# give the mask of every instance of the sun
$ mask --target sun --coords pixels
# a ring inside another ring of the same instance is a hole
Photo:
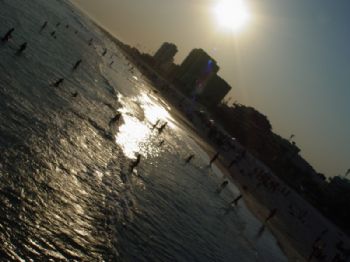
[[[233,32],[238,32],[242,30],[246,25],[250,18],[249,11],[247,6],[243,0],[220,0],[214,8],[214,12],[218,22],[220,26]]]

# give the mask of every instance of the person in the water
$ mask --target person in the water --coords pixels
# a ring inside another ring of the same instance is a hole
[[[225,187],[226,189],[226,186],[230,183],[226,180],[217,188],[216,193],[220,194]]]
[[[20,47],[17,52],[18,55],[22,53],[27,47],[27,42],[24,42]]]
[[[186,159],[185,163],[187,164],[191,162],[191,160],[196,156],[192,154],[193,155],[191,155]]]
[[[141,160],[141,154],[138,154],[136,160],[131,163],[130,167],[130,171],[133,172],[134,168],[138,166]]]
[[[11,28],[2,38],[1,41],[4,42],[8,42],[12,36],[13,31],[14,33],[15,28]]]
[[[46,27],[47,27],[48,23],[49,22],[45,21],[42,26],[40,30],[41,33]]]
[[[238,201],[243,198],[243,195],[241,194],[235,198],[231,203],[232,205],[233,203],[236,207],[238,205]]]
[[[121,118],[122,114],[118,112],[109,122],[109,126],[111,126],[117,123]]]
[[[65,79],[61,78],[60,79],[56,81],[53,85],[55,87],[59,87],[62,83],[63,85],[64,80]]]
[[[75,64],[73,67],[73,71],[74,71],[78,68],[82,61],[80,58]]]
[[[159,118],[154,125],[153,124],[151,129],[154,130],[158,125],[160,121]]]
[[[164,130],[168,123],[166,121],[165,123],[161,125],[158,129],[158,134],[161,134]]]

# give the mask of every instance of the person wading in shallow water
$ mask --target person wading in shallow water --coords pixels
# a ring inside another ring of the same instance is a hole
[[[193,155],[191,155],[186,159],[185,163],[187,164],[191,162],[191,160],[196,156],[192,154]]]
[[[220,194],[225,187],[226,189],[226,187],[229,183],[227,180],[225,181],[217,188],[216,193]]]
[[[238,205],[238,201],[243,198],[243,195],[241,194],[235,198],[230,204],[234,204],[236,207]]]
[[[130,167],[130,171],[133,172],[134,168],[138,166],[141,160],[141,154],[138,154],[136,160],[131,163]]]
[[[41,33],[46,27],[47,27],[48,23],[49,22],[45,21],[40,30]]]
[[[12,36],[12,34],[15,29],[16,28],[12,28],[2,37],[1,41],[4,42],[8,42]]]
[[[64,81],[63,77],[62,79],[61,77],[60,79],[56,81],[53,85],[55,87],[59,87]]]
[[[16,54],[20,55],[27,47],[27,42],[26,42],[22,44],[18,50]]]
[[[74,71],[78,68],[82,61],[80,58],[75,64],[73,67],[73,71]]]
[[[166,122],[158,128],[158,134],[161,134],[164,130],[168,123]]]

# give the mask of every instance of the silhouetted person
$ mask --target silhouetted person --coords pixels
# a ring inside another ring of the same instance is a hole
[[[27,42],[24,42],[20,47],[16,53],[18,55],[20,55],[27,47]]]
[[[214,161],[219,157],[219,153],[218,151],[210,161],[209,166],[211,166]]]
[[[228,168],[231,168],[235,163],[236,165],[237,160],[235,159],[233,159],[228,166]]]
[[[152,130],[154,130],[157,126],[159,124],[160,120],[157,120],[155,124],[152,126]]]
[[[12,28],[3,36],[1,41],[4,42],[8,42],[12,36],[13,31],[14,33],[15,28]]]
[[[193,155],[191,155],[187,158],[185,162],[186,162],[186,164],[190,163],[191,161],[195,156],[196,155],[191,154]]]
[[[164,130],[168,123],[166,122],[158,128],[158,134],[161,134]]]
[[[323,250],[324,252],[325,243],[324,243],[319,239],[320,240],[315,240],[315,241],[312,246],[312,251],[309,257],[308,256],[308,261],[312,261],[314,257],[320,259],[322,259],[324,257]]]
[[[75,98],[78,96],[78,92],[77,91],[73,93],[72,92],[72,97]]]
[[[41,32],[47,27],[48,23],[46,20],[41,27],[40,29],[40,33]]]
[[[122,114],[118,112],[109,122],[109,126],[111,126],[117,123],[117,121],[118,123],[120,119],[122,115]]]
[[[229,183],[226,179],[221,185],[217,188],[216,193],[220,194],[221,192]]]
[[[275,208],[271,210],[269,216],[265,219],[264,223],[266,223],[271,219],[274,217],[277,212],[277,208]]]
[[[260,238],[263,234],[265,230],[265,225],[262,225],[259,229],[256,236],[258,238]]]
[[[236,207],[238,205],[238,201],[243,198],[243,195],[241,194],[235,198],[231,203],[235,205]]]
[[[53,85],[55,87],[59,87],[64,81],[63,77],[62,79],[61,77],[60,79],[56,81]]]
[[[73,67],[73,71],[74,71],[78,68],[82,61],[80,58],[75,64]]]
[[[130,167],[131,173],[134,169],[134,168],[138,166],[141,160],[141,154],[138,154],[136,160],[131,163]]]
[[[107,53],[107,49],[105,48],[102,54],[102,56],[105,56]]]
[[[331,262],[346,262],[345,258],[342,258],[340,254],[336,254],[334,258],[333,258]]]

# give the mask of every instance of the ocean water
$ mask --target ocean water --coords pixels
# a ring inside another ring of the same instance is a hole
[[[272,235],[267,230],[261,237],[256,236],[261,224],[241,202],[237,208],[227,210],[228,203],[240,193],[232,183],[219,195],[215,191],[225,178],[216,166],[208,167],[209,157],[188,134],[187,129],[174,117],[171,106],[156,94],[143,76],[137,71],[113,42],[66,1],[12,0],[0,0],[0,36],[4,35],[10,28],[15,27],[12,39],[7,43],[0,44],[0,261],[202,261],[287,261]],[[15,52],[23,42],[28,42],[28,47],[20,56]],[[142,154],[140,164],[131,171],[130,167],[138,154]],[[109,121],[119,113],[123,118],[116,125]],[[166,121],[167,125],[161,134],[154,126],[158,123],[158,128]],[[186,166],[185,159],[191,154],[195,154],[195,159]],[[78,59],[83,59],[80,67],[73,72],[72,68]],[[52,84],[64,77],[64,83],[57,88]],[[47,20],[49,25],[40,33],[40,26]],[[87,45],[93,37],[93,45]],[[107,55],[101,55],[106,47]],[[56,38],[50,35],[54,30]]]

